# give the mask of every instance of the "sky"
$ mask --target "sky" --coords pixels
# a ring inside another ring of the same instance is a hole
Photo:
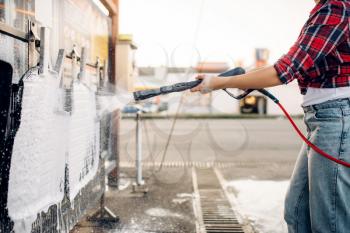
[[[138,66],[191,66],[200,61],[213,62],[226,62],[232,66],[236,60],[243,60],[245,67],[254,64],[254,48],[268,48],[270,52],[270,64],[275,61],[288,50],[296,39],[311,10],[315,4],[313,0],[120,0],[120,34],[132,34],[134,41],[138,46],[135,56]]]

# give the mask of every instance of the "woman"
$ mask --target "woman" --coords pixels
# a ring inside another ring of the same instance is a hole
[[[305,121],[308,131],[308,139],[326,152],[341,160],[350,162],[350,32],[349,27],[350,1],[342,0],[318,0],[297,40],[288,53],[280,58],[274,65],[263,69],[238,76],[225,78],[221,77],[214,77],[198,76],[197,79],[203,79],[203,83],[191,90],[206,93],[211,91],[225,88],[256,89],[286,84],[297,79],[303,99],[303,107],[305,114]],[[297,160],[285,202],[285,219],[287,223],[289,232],[293,233],[322,232],[326,233],[339,232],[350,232],[350,169],[326,159],[304,145]]]

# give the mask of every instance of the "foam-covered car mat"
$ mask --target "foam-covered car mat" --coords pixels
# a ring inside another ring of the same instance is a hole
[[[0,60],[0,232],[5,232],[3,233],[11,232],[13,228],[13,223],[9,217],[7,205],[8,195],[9,179],[11,159],[14,137],[19,126],[20,122],[21,103],[22,99],[23,83],[21,80],[18,84],[12,84],[12,78],[13,70],[10,64]]]

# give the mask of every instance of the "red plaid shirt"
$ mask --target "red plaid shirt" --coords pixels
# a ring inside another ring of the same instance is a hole
[[[350,86],[350,36],[349,27],[350,21],[349,17],[350,13],[350,2],[346,0],[328,0],[323,3],[319,3],[311,12],[310,16],[303,28],[296,42],[291,48],[288,53],[280,58],[274,65],[280,79],[285,84],[297,79],[302,94],[306,94],[308,87],[319,88],[332,88]]]

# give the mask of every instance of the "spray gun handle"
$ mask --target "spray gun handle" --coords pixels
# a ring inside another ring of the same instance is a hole
[[[244,69],[240,67],[239,67],[232,69],[220,74],[219,73],[219,77],[225,77],[241,75],[246,73]],[[246,90],[241,94],[237,96],[234,95],[226,89],[223,89],[227,94],[236,99],[239,100],[244,98],[252,92],[255,90],[253,89],[248,89]]]
[[[242,68],[238,67],[238,68],[233,69],[225,72],[219,75],[219,77],[226,77],[231,76],[240,75],[245,73],[245,70]],[[246,90],[241,94],[237,96],[235,96],[226,89],[223,89],[227,94],[236,99],[239,100],[244,98],[252,92],[256,90],[254,89],[248,89]],[[273,95],[268,91],[264,89],[257,89],[257,91],[266,96],[276,103],[279,103],[279,100]]]

